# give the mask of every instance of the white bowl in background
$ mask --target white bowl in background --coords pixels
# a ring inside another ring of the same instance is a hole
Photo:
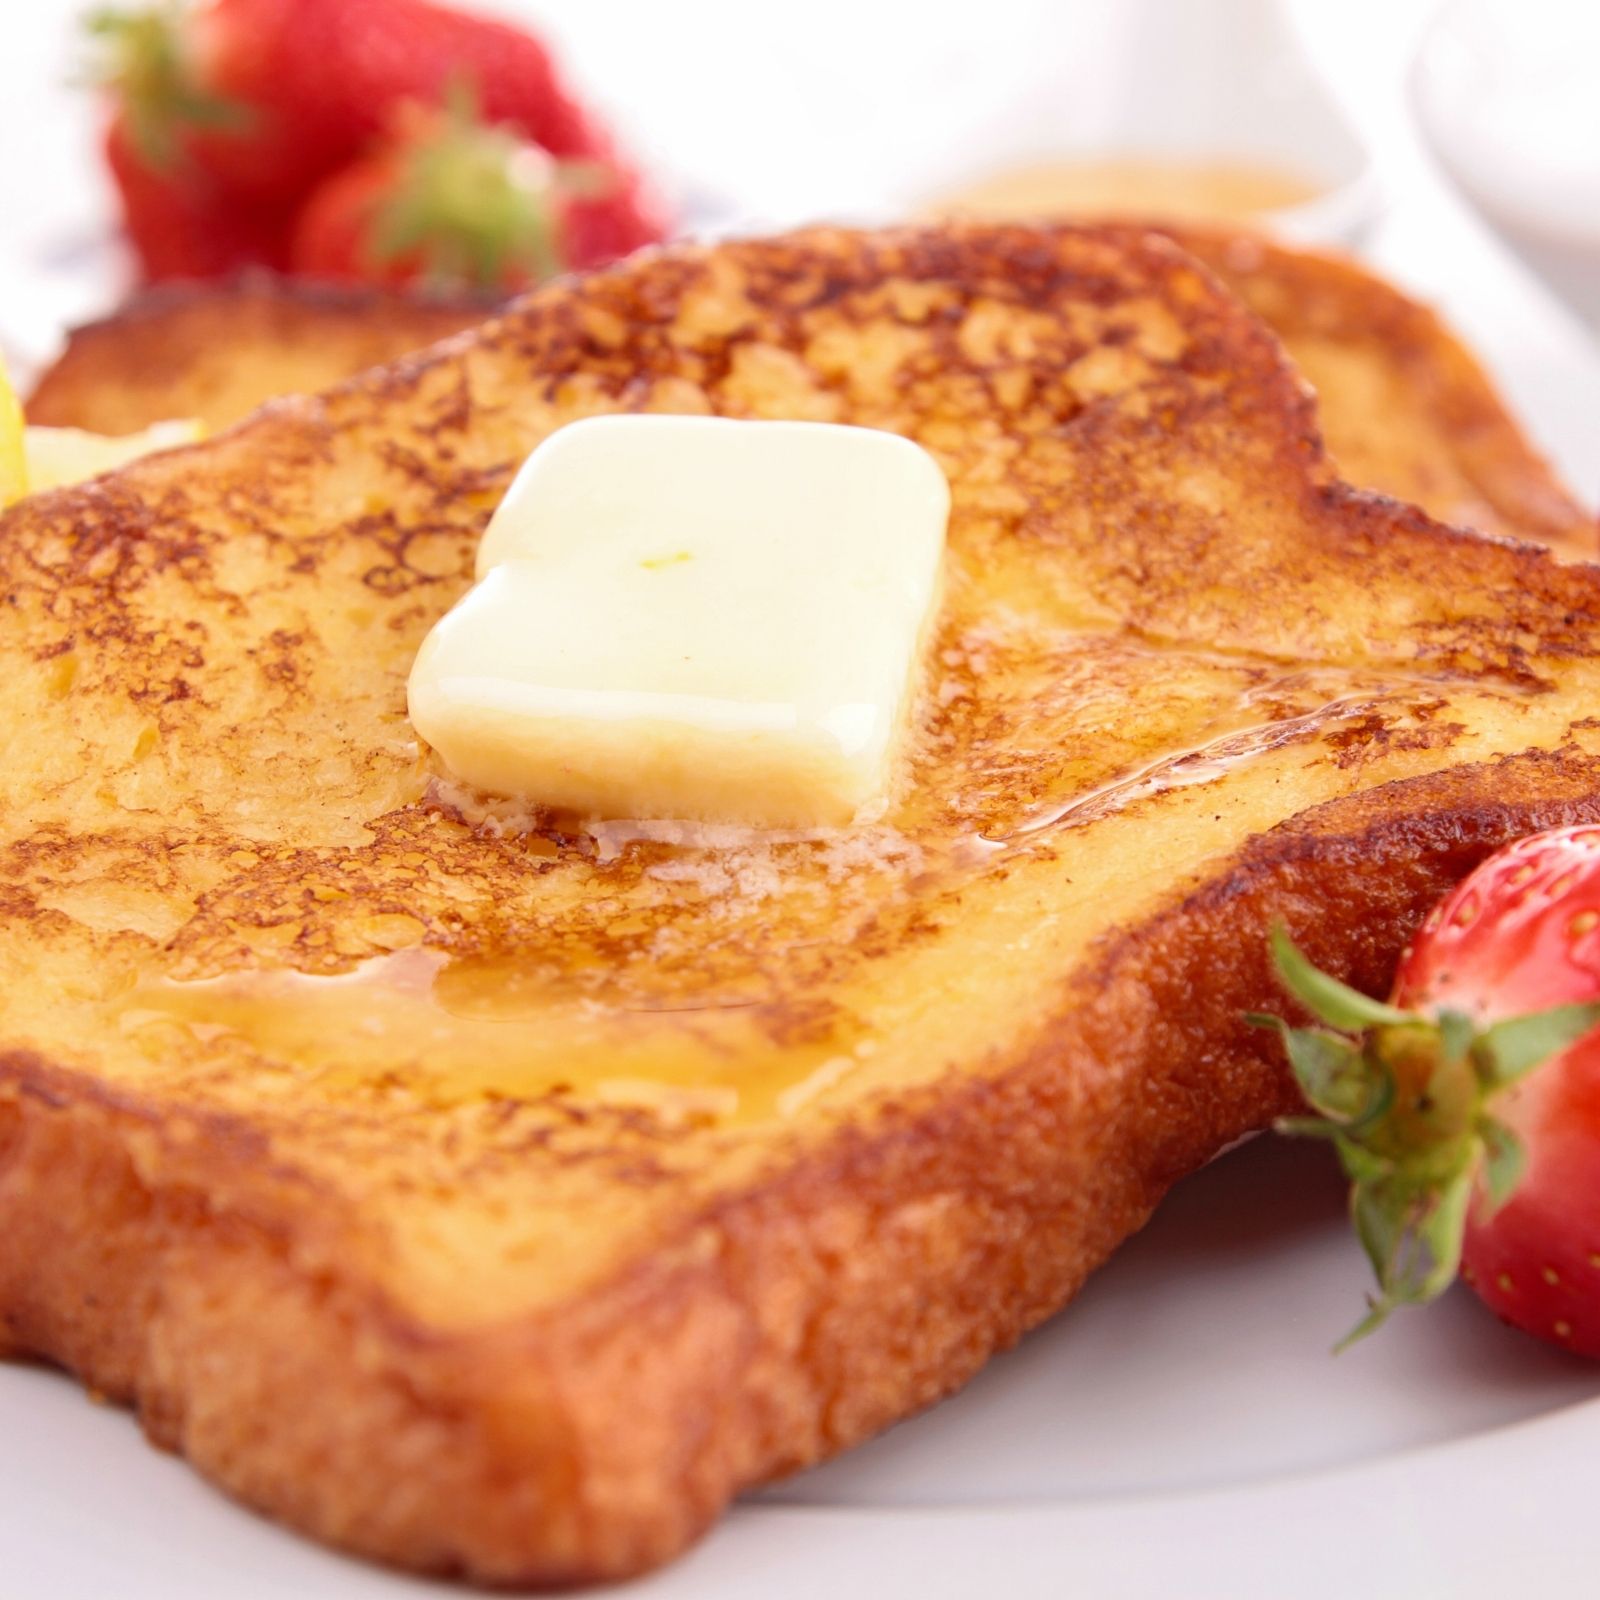
[[[1414,110],[1429,147],[1450,178],[1513,251],[1595,330],[1600,330],[1600,95],[1595,84],[1600,56],[1600,12],[1591,1],[1452,0],[1431,23],[1413,64],[1410,85]]]
[[[760,232],[822,220],[868,226],[941,211],[987,179],[1033,169],[1084,164],[1259,168],[1305,178],[1315,193],[1304,202],[1253,214],[1261,226],[1305,243],[1355,245],[1378,213],[1379,193],[1367,149],[1314,68],[1281,0],[990,0],[958,36],[928,29],[908,40],[887,28],[890,12],[866,11],[860,58],[815,63],[826,113],[785,156],[768,139],[765,182],[755,188],[702,158],[703,181],[687,184],[686,230],[702,238]],[[813,0],[824,21],[839,21],[846,0]]]
[[[1315,70],[1278,0],[1076,0],[1041,11],[1028,47],[1035,65],[1002,108],[992,108],[980,127],[959,100],[945,126],[923,130],[916,169],[904,175],[899,200],[919,210],[1005,170],[1084,162],[1167,164],[1178,169],[1223,166],[1274,171],[1307,180],[1316,192],[1306,200],[1256,214],[1252,221],[1304,243],[1356,244],[1378,211],[1378,192],[1368,151]]]

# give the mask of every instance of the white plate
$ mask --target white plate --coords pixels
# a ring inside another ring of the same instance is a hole
[[[991,1367],[961,1395],[828,1466],[746,1502],[688,1559],[625,1592],[645,1600],[712,1600],[758,1593],[769,1600],[880,1600],[884,1596],[1229,1596],[1231,1600],[1372,1596],[1479,1595],[1526,1583],[1531,1567],[1572,1578],[1576,1554],[1589,1555],[1589,1463],[1600,1436],[1596,1369],[1504,1330],[1463,1291],[1336,1359],[1328,1347],[1359,1313],[1365,1273],[1342,1216],[1342,1188],[1322,1149],[1261,1139],[1190,1180],[1069,1311]],[[41,1370],[0,1369],[0,1590],[8,1599],[271,1600],[289,1596],[365,1600],[460,1592],[396,1577],[321,1551],[227,1503],[174,1459],[151,1452],[125,1414],[87,1402],[69,1380]]]

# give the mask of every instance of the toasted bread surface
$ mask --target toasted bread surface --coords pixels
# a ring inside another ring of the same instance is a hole
[[[1600,526],[1531,445],[1474,357],[1436,314],[1348,259],[1288,248],[1245,232],[1162,225],[1162,231],[1199,258],[1273,328],[1318,394],[1318,423],[1341,475],[1349,482],[1419,505],[1440,520],[1550,546],[1574,559],[1600,558]],[[263,278],[242,284],[169,288],[145,296],[103,321],[74,332],[63,355],[40,379],[28,408],[35,422],[124,434],[170,417],[197,417],[214,430],[231,424],[271,397],[316,389],[411,352],[484,318],[488,305]]]
[[[315,392],[372,366],[406,355],[487,317],[495,307],[485,299],[443,298],[261,275],[233,282],[169,285],[146,291],[109,317],[73,330],[61,355],[40,376],[26,405],[30,422],[118,435],[140,431],[153,420],[193,417],[213,432],[229,426],[265,402],[282,394]]]
[[[1347,481],[1421,506],[1443,521],[1544,544],[1576,559],[1600,560],[1600,521],[1579,503],[1518,427],[1479,362],[1437,314],[1348,258],[1294,249],[1248,234],[1185,226],[1162,229],[1200,259],[1274,329],[1316,392],[1321,430],[1337,469]]]
[[[1275,1002],[1263,940],[1280,915],[1321,963],[1375,988],[1432,897],[1506,837],[1600,811],[1600,573],[1452,530],[1332,478],[1305,391],[1272,337],[1187,256],[1153,236],[953,226],[873,235],[828,231],[660,254],[540,292],[473,334],[314,398],[279,402],[230,435],[16,507],[0,524],[11,625],[0,640],[4,921],[0,933],[0,1332],[138,1406],[149,1430],[240,1496],[318,1536],[395,1562],[505,1583],[618,1577],[671,1556],[743,1488],[824,1457],[942,1395],[1066,1299],[1181,1175],[1290,1104],[1275,1052],[1239,1016]],[[946,596],[894,805],[874,824],[818,835],[593,824],[479,804],[439,779],[404,720],[404,678],[422,633],[464,589],[487,513],[527,450],[564,420],[613,409],[824,418],[904,431],[938,456],[955,492]]]

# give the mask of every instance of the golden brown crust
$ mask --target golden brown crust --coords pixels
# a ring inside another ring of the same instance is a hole
[[[1600,560],[1600,525],[1594,512],[1583,507],[1519,428],[1479,362],[1436,314],[1346,257],[1288,248],[1257,236],[1184,225],[1161,229],[1207,265],[1274,329],[1316,392],[1326,446],[1346,480],[1421,506],[1442,521],[1551,546],[1573,559]]]
[[[1440,520],[1551,546],[1576,559],[1600,557],[1600,527],[1528,441],[1479,364],[1438,316],[1349,259],[1285,247],[1249,233],[1163,224],[1160,230],[1199,258],[1274,329],[1319,394],[1319,426],[1346,480],[1418,505]],[[440,300],[289,279],[256,278],[236,284],[187,286],[149,292],[112,317],[75,332],[59,361],[41,377],[28,406],[35,422],[128,433],[170,417],[198,417],[213,429],[229,425],[275,395],[312,392],[470,326],[492,309],[484,300]]]
[[[203,1172],[171,1190],[141,1183],[130,1117],[35,1068],[18,1097],[0,1103],[0,1203],[11,1231],[0,1269],[0,1328],[23,1348],[49,1350],[106,1395],[139,1402],[146,1429],[244,1499],[331,1542],[411,1567],[510,1584],[552,1584],[623,1575],[671,1557],[740,1490],[838,1451],[959,1386],[991,1355],[1054,1311],[1178,1178],[1239,1132],[1293,1105],[1273,1055],[1239,1020],[1274,990],[1262,956],[1265,927],[1282,915],[1308,951],[1368,988],[1382,988],[1406,937],[1435,899],[1498,844],[1532,830],[1600,816],[1600,759],[1549,756],[1439,774],[1334,803],[1256,841],[1181,904],[1118,937],[1080,980],[1057,1034],[997,1078],[889,1110],[872,1126],[847,1131],[799,1166],[690,1220],[681,1236],[594,1293],[559,1331],[516,1326],[445,1344],[331,1276],[298,1268],[284,1238],[212,1214]],[[1062,1062],[1109,1051],[1112,1038],[1138,1087],[1112,1125],[1086,1122]]]
[[[1284,1080],[1237,1012],[1272,1002],[1260,933],[1280,911],[1324,964],[1375,986],[1428,900],[1504,836],[1597,809],[1600,574],[1457,532],[1330,480],[1300,382],[1255,320],[1162,241],[1065,230],[950,228],[864,236],[830,231],[660,255],[537,294],[476,334],[312,400],[277,405],[225,438],[17,508],[0,523],[0,566],[13,624],[0,638],[0,713],[13,731],[0,802],[0,1296],[5,1336],[139,1406],[153,1432],[234,1492],[319,1536],[397,1562],[507,1582],[619,1576],[669,1556],[742,1487],[821,1458],[945,1392],[1068,1295],[1177,1177],[1284,1105]],[[463,589],[488,507],[528,447],[575,414],[645,408],[832,417],[905,431],[937,452],[955,490],[946,601],[897,801],[880,824],[820,839],[607,837],[552,817],[468,819],[405,743],[403,677],[420,634]],[[533,1064],[478,1061],[484,1006],[503,1023]],[[613,1051],[661,1073],[661,1096],[614,1093]],[[418,1036],[369,1032],[398,1012]],[[735,1105],[681,1097],[713,1082]]]
[[[230,282],[168,285],[145,291],[109,317],[73,330],[61,355],[39,378],[26,404],[30,422],[118,435],[135,432],[163,419],[191,418],[218,432],[278,395],[317,391],[372,366],[398,358],[481,321],[494,310],[494,302],[474,297],[443,298],[256,275]]]

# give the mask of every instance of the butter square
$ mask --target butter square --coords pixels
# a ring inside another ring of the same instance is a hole
[[[477,585],[435,626],[417,655],[408,691],[412,723],[458,779],[483,790],[594,817],[679,818],[780,826],[841,825],[884,801],[938,590],[949,503],[949,486],[931,455],[896,434],[829,424],[632,415],[586,419],[556,432],[528,458],[480,543]]]

